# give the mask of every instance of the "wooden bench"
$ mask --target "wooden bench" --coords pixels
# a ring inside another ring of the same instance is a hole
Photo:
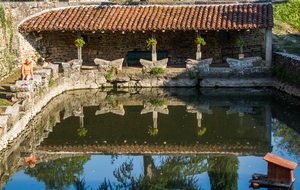
[[[139,62],[140,60],[141,59],[152,60],[152,55],[151,51],[128,51],[128,53],[126,57],[126,65],[128,68],[129,62]],[[157,51],[157,60],[162,60],[160,59],[168,58],[168,52],[166,51]]]

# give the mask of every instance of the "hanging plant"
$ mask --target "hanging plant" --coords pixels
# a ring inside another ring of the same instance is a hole
[[[246,44],[244,40],[238,40],[236,44],[237,44],[238,47],[242,47],[246,46]]]
[[[204,39],[205,38],[203,38],[200,36],[196,38],[195,43],[197,44],[206,45],[206,43]]]
[[[148,38],[150,39],[146,40],[147,45],[147,49],[150,50],[152,46],[152,45],[156,45],[157,44],[157,40],[152,38]]]
[[[81,39],[76,39],[75,41],[75,45],[78,47],[83,47],[84,44],[85,46],[85,40],[84,42],[83,37],[79,38]]]

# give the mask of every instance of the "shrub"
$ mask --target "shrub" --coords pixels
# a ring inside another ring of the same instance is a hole
[[[39,91],[39,95],[40,95],[44,92],[42,88],[40,88]]]
[[[165,104],[165,100],[154,100],[150,103],[156,107],[160,107],[164,105]]]
[[[112,78],[112,76],[109,72],[108,74],[105,74],[105,78],[107,79]]]
[[[277,4],[273,4],[274,10],[274,19],[282,21],[287,23],[291,25],[300,31],[300,24],[299,20],[300,16],[300,1],[298,0],[289,0],[288,2],[284,3]]]
[[[204,39],[204,37],[203,39],[200,35],[199,37],[197,37],[195,41],[197,43],[195,44],[200,44],[204,46],[205,44],[206,46],[206,43]]]
[[[236,43],[238,47],[242,47],[241,46],[243,47],[247,45],[246,44],[244,40],[238,40]]]
[[[49,87],[52,87],[54,84],[54,82],[52,78],[50,78],[49,81]]]
[[[75,41],[75,45],[78,47],[83,47],[84,44],[85,46],[85,40],[84,42],[83,37],[79,38],[81,39],[76,39]]]
[[[274,77],[283,82],[287,82],[293,84],[299,84],[300,82],[300,73],[294,73],[290,70],[287,68],[285,63],[281,63],[274,66],[271,71],[271,76]]]
[[[163,74],[166,72],[161,68],[155,67],[155,68],[151,70],[151,73],[156,75],[159,74]]]
[[[193,71],[189,71],[189,74],[191,79],[195,79],[196,77],[196,76]]]
[[[51,116],[50,117],[50,124],[52,127],[55,123],[55,117]]]
[[[152,38],[148,38],[150,39],[146,40],[147,45],[147,49],[150,50],[150,48],[153,46],[151,45],[156,45],[157,44],[157,40]]]
[[[142,69],[142,73],[145,74],[146,72],[146,70]]]

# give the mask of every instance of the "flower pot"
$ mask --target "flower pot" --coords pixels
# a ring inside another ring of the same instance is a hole
[[[202,43],[196,40],[195,41],[196,44],[200,44]]]
[[[239,54],[239,59],[244,59],[244,54]]]

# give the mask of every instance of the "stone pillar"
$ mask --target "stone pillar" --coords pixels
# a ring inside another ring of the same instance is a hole
[[[156,62],[157,60],[156,45],[152,45],[152,62]],[[154,32],[152,32],[152,38],[155,39],[156,39],[156,33]]]
[[[78,60],[82,60],[82,47],[78,46]],[[77,35],[77,39],[80,39],[81,37],[81,32],[78,32]]]
[[[201,50],[201,44],[197,44],[197,49],[196,56],[196,60],[201,60],[202,55]],[[198,37],[200,37],[200,33],[198,31],[197,36]]]
[[[272,28],[267,28],[266,30],[265,37],[266,41],[265,48],[265,58],[266,66],[269,67],[272,65]]]

